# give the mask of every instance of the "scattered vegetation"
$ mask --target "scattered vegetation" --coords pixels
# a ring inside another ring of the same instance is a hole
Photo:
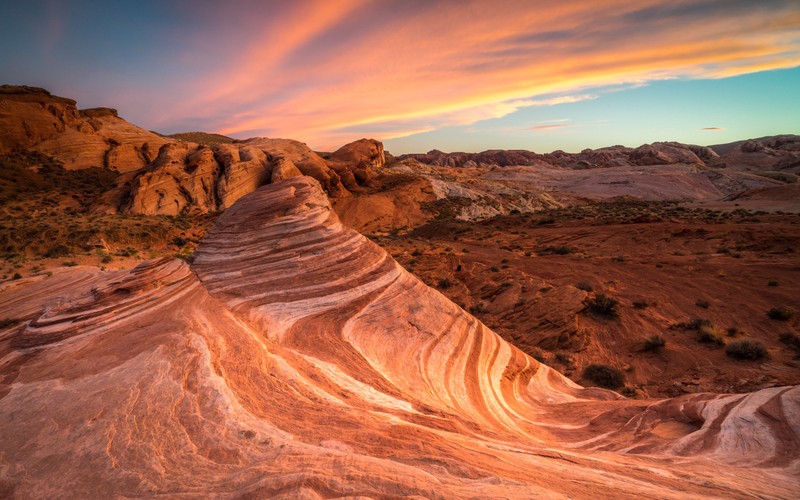
[[[726,347],[725,352],[727,355],[735,359],[742,360],[751,360],[755,361],[765,359],[769,356],[767,350],[761,341],[754,339],[743,338],[732,342]]]
[[[796,357],[800,357],[800,336],[794,333],[788,332],[780,335],[779,340],[783,343],[795,350]]]
[[[644,346],[644,350],[647,351],[657,352],[664,348],[666,344],[665,339],[660,335],[654,334],[645,340]]]
[[[624,374],[619,370],[605,365],[597,364],[592,364],[584,368],[583,377],[600,387],[611,389],[616,389],[622,387],[625,382]]]
[[[578,282],[575,286],[579,289],[588,292],[593,292],[593,286],[589,283],[585,281],[580,281],[582,282]]]
[[[710,303],[707,300],[699,299],[695,302],[695,305],[702,308],[707,309],[710,307]]]
[[[775,287],[779,286],[779,281],[775,280],[769,280],[767,284],[767,285],[771,287]]]
[[[549,246],[538,252],[541,255],[555,254],[556,255],[565,255],[569,254],[574,253],[573,249],[567,246]]]
[[[698,334],[697,338],[699,342],[704,343],[709,343],[719,347],[724,346],[725,342],[719,333],[717,329],[710,325],[703,325],[698,328],[697,332]]]
[[[447,278],[443,278],[438,281],[438,288],[445,289],[447,289],[453,286],[453,282]]]
[[[618,301],[614,298],[606,295],[602,293],[598,293],[586,303],[587,308],[593,313],[603,316],[614,318],[618,317],[617,305],[618,307]]]
[[[637,300],[632,303],[633,307],[636,309],[646,309],[649,305],[646,301],[642,300]]]
[[[786,321],[790,320],[794,315],[794,311],[789,308],[785,306],[781,306],[770,309],[767,313],[768,317],[775,320]]]

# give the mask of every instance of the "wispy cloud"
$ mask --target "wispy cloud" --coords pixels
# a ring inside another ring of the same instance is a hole
[[[368,0],[261,2],[251,0],[216,6],[202,1],[180,11],[184,23],[169,26],[168,35],[148,41],[182,66],[162,71],[153,85],[114,89],[107,101],[129,110],[125,116],[151,128],[169,131],[191,120],[193,127],[240,136],[256,135],[294,137],[327,149],[366,135],[385,139],[505,116],[533,106],[560,106],[597,98],[600,88],[630,89],[657,80],[680,78],[718,78],[762,70],[795,67],[800,59],[800,11],[795,0],[760,2],[737,0],[580,0],[532,3],[521,0],[410,1]],[[210,49],[224,57],[202,58]]]
[[[529,126],[529,130],[539,131],[546,130],[557,129],[571,127],[576,126],[573,124],[553,124],[551,125],[541,125],[530,127]]]
[[[722,131],[726,129],[719,127],[718,127],[705,127],[700,130],[709,131]]]

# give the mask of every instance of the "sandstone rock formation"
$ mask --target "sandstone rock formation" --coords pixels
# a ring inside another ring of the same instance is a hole
[[[329,195],[335,198],[349,195],[338,174],[323,159],[304,144],[294,140],[257,138],[233,143],[221,143],[208,146],[187,142],[171,143],[162,147],[157,158],[145,171],[134,177],[129,188],[128,202],[121,207],[124,213],[176,215],[183,212],[202,213],[227,209],[240,197],[253,191],[265,184],[300,175],[308,175],[318,180]]]
[[[586,149],[574,155],[560,151],[544,154],[539,154],[522,150],[489,150],[478,153],[444,153],[435,149],[425,154],[399,155],[398,160],[410,158],[429,165],[453,167],[497,166],[555,166],[573,169],[602,168],[637,165],[642,166],[652,165],[693,164],[705,165],[709,161],[717,160],[718,154],[711,149],[703,146],[681,144],[674,142],[658,142],[634,148],[619,146],[612,146],[594,150]]]
[[[97,108],[78,111],[75,101],[51,95],[47,90],[37,88],[3,85],[0,89],[0,129],[4,131],[0,137],[0,154],[16,148],[29,149],[50,155],[62,162],[67,169],[78,169],[90,167],[104,167],[125,172],[141,169],[155,158],[160,147],[170,141],[162,137],[133,125],[118,117],[116,110],[109,108]]]
[[[714,162],[714,166],[749,171],[783,171],[800,173],[800,135],[780,135],[719,145],[710,147],[720,155],[718,160]]]
[[[361,139],[341,147],[327,158],[328,165],[340,175],[345,186],[351,191],[358,190],[359,185],[369,185],[377,175],[376,169],[381,168],[385,163],[385,157],[382,142],[370,139]]]
[[[196,253],[194,264],[168,259],[146,262],[130,272],[100,273],[77,268],[57,273],[49,280],[0,292],[0,317],[19,318],[0,332],[0,488],[5,496],[29,497],[188,496],[325,497],[347,496],[494,497],[662,497],[790,498],[796,495],[800,468],[800,388],[773,388],[742,395],[697,394],[672,400],[629,401],[610,391],[581,388],[504,341],[478,321],[406,272],[379,247],[339,222],[318,182],[304,175],[267,186],[243,197],[221,216]]]

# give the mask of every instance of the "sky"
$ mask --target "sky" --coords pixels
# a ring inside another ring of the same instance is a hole
[[[134,124],[164,133],[201,130],[242,138],[257,136],[297,138],[318,150],[330,150],[361,137],[379,138],[392,153],[513,149],[574,151],[618,144],[633,146],[660,140],[713,144],[782,133],[800,133],[800,2],[796,0],[325,0],[261,0],[17,1],[0,0],[0,83],[42,86],[55,94],[76,99],[80,108],[110,106]]]

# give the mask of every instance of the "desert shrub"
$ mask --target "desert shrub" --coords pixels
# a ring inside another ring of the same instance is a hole
[[[754,339],[748,339],[744,338],[732,342],[726,347],[725,351],[728,356],[740,360],[759,360],[767,358],[768,354],[767,350],[761,341]]]
[[[703,325],[697,330],[698,334],[697,338],[699,342],[704,343],[709,343],[714,344],[717,346],[721,346],[725,345],[725,341],[723,339],[719,334],[716,329],[711,326]]]
[[[574,252],[572,248],[565,246],[558,246],[554,247],[552,246],[544,248],[543,253],[549,254],[564,255],[570,254]]]
[[[447,278],[443,278],[438,281],[438,288],[446,289],[451,287],[453,285],[452,281]]]
[[[666,342],[662,336],[655,334],[646,339],[644,346],[645,351],[659,351],[665,346]]]
[[[62,261],[62,266],[69,267],[73,267],[78,265],[77,262],[73,261],[64,261],[63,263]]]
[[[727,330],[727,335],[731,337],[732,337],[736,336],[739,332],[738,328],[736,327],[729,327]]]
[[[671,327],[672,329],[691,330],[698,330],[704,326],[711,327],[712,325],[710,321],[705,319],[698,318],[687,322],[681,322],[677,323]]]
[[[578,282],[575,286],[579,289],[588,292],[592,292],[593,288],[591,284],[585,281],[580,281],[582,282]]]
[[[779,282],[776,280],[769,280],[767,284],[767,285],[771,287],[775,287],[779,286]]]
[[[702,308],[707,309],[710,307],[710,303],[708,301],[700,299],[698,299],[695,303],[695,305]]]
[[[498,272],[501,270],[496,266],[491,266],[490,269],[491,272]]]
[[[64,257],[70,255],[70,251],[68,247],[59,244],[50,248],[44,253],[44,257],[49,258],[53,258]]]
[[[554,354],[554,359],[557,363],[562,364],[568,366],[572,364],[573,362],[572,358],[569,354],[562,351],[559,351]]]
[[[475,314],[483,313],[487,312],[487,311],[483,303],[478,303],[471,306],[470,305],[469,311],[470,313]]]
[[[780,334],[779,340],[783,343],[795,350],[797,356],[800,357],[800,336],[794,333],[788,333]]]
[[[609,366],[597,364],[593,364],[584,368],[583,377],[600,387],[611,389],[616,389],[624,385],[625,379],[624,375],[621,371]]]
[[[632,303],[633,307],[637,309],[646,309],[649,305],[646,301],[642,300],[637,300]]]
[[[101,263],[109,263],[113,260],[111,256],[110,255],[106,255],[101,259]]]
[[[587,302],[587,308],[592,312],[599,315],[610,317],[617,317],[617,311],[618,301],[614,298],[601,293],[599,293]]]
[[[784,306],[783,306],[773,308],[768,311],[767,315],[772,319],[783,321],[787,321],[794,316],[794,311]]]
[[[18,280],[22,278],[22,276],[19,272],[15,272],[12,277],[12,280]]]

